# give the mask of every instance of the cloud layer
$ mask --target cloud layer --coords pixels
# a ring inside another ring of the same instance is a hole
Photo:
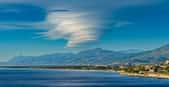
[[[88,41],[92,42],[90,41],[94,41],[96,40],[98,35],[97,35],[96,31],[97,31],[96,29],[97,25],[92,22],[92,20],[90,20],[90,21],[85,19],[85,16],[89,14],[84,13],[68,12],[61,13],[53,12],[54,13],[50,13],[47,18],[47,21],[51,26],[47,32],[41,33],[50,39],[61,39],[63,38],[67,40],[68,42],[66,47],[75,47],[81,44],[82,43],[88,42]]]
[[[118,20],[113,18],[117,10],[128,7],[146,5],[161,3],[166,1],[168,0],[113,0],[109,0],[105,1],[101,0],[96,0],[95,2],[91,2],[91,0],[86,0],[85,3],[83,1],[79,0],[69,0],[71,1],[63,0],[62,1],[56,0],[31,0],[27,1],[19,0],[1,0],[0,2],[1,6],[0,17],[0,28],[7,29],[25,29],[29,28],[34,29],[46,29],[46,31],[39,34],[53,40],[58,39],[64,39],[68,41],[66,47],[77,47],[85,43],[92,42],[97,40],[104,29],[109,28],[118,28],[129,24],[133,24],[132,21],[120,19]],[[13,4],[6,4],[4,3],[9,3],[9,2]],[[1,23],[5,21],[3,20],[8,20],[4,23]]]

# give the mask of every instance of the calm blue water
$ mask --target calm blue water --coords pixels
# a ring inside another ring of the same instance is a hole
[[[165,79],[144,78],[138,77],[134,77],[122,76],[118,74],[109,72],[102,72],[76,71],[71,71],[53,70],[40,70],[22,69],[0,69],[0,87],[169,87],[169,80]]]

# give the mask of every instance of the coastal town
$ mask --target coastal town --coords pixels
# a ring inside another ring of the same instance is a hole
[[[158,64],[145,64],[129,65],[124,65],[118,66],[120,67],[116,69],[116,71],[123,75],[135,76],[148,77],[161,78],[165,78],[169,79],[169,60],[166,60],[165,62]]]

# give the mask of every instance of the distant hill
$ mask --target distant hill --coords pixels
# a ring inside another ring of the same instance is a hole
[[[128,55],[130,55],[125,53],[114,51],[106,50],[99,48],[95,48],[97,49],[92,49],[84,51],[82,51],[76,54],[76,55],[73,61],[72,62],[80,64],[112,64],[114,62],[118,62],[123,61],[124,57]]]
[[[169,45],[166,45],[159,48],[153,50],[141,52],[139,52],[136,50],[120,51],[116,51],[106,50],[99,48],[86,50],[75,54],[76,53],[58,53],[46,55],[36,56],[19,56],[14,58],[10,60],[6,63],[3,63],[4,66],[4,64],[7,65],[73,65],[90,64],[104,64],[121,63],[156,63],[163,62],[168,59],[169,59]]]
[[[148,51],[142,52],[132,55],[131,54],[128,58],[127,57],[125,61],[127,62],[138,63],[156,63],[163,62],[168,59],[169,59],[169,44],[164,46],[163,46],[159,48]]]
[[[9,65],[62,65],[69,64],[69,61],[73,59],[71,58],[74,58],[75,55],[71,53],[57,53],[53,54],[46,55],[36,56],[21,56],[15,57],[10,60],[5,64]]]
[[[36,56],[19,56],[14,58],[10,60],[5,64],[9,65],[72,65],[89,64],[110,64],[114,62],[118,62],[123,61],[125,56],[130,55],[125,53],[113,51],[101,49],[102,48],[97,48],[95,49],[91,49],[83,51],[80,52],[75,54],[71,53],[58,53],[46,55]]]

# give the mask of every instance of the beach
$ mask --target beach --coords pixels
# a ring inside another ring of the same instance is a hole
[[[117,72],[122,75],[132,76],[141,77],[145,77],[156,78],[165,79],[169,79],[169,74],[165,74],[157,73],[146,73],[142,74],[136,73],[122,72]]]

